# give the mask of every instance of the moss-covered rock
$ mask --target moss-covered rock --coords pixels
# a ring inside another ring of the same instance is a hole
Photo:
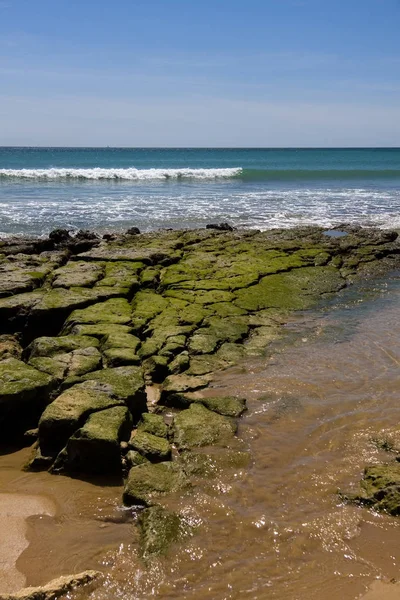
[[[102,350],[107,350],[111,348],[128,348],[136,351],[139,347],[141,343],[139,338],[131,334],[123,333],[110,333],[102,342]]]
[[[143,413],[141,421],[139,424],[138,429],[156,436],[166,438],[168,437],[168,428],[164,421],[162,415],[151,413]]]
[[[134,419],[138,419],[142,413],[146,410],[146,402],[145,389],[142,369],[135,366],[122,366],[124,367],[109,368],[89,373],[83,376],[82,380],[87,381],[91,381],[106,385],[112,395],[116,397],[124,400],[131,411]]]
[[[255,311],[270,308],[277,308],[283,311],[300,310],[312,307],[323,295],[339,291],[345,286],[345,282],[337,269],[332,266],[298,268],[292,271],[264,277],[258,284],[244,290],[239,290],[234,304],[242,308]]]
[[[140,362],[140,357],[136,354],[134,350],[129,348],[111,348],[103,352],[105,366],[109,368],[132,365],[139,365],[141,361]]]
[[[147,458],[145,457],[139,452],[135,450],[128,450],[128,451],[125,457],[125,463],[128,469],[132,468],[132,467],[147,463],[149,462]]]
[[[64,332],[69,333],[74,326],[81,324],[93,324],[104,323],[124,325],[129,324],[131,320],[131,308],[129,302],[123,298],[110,299],[110,300],[92,305],[85,309],[73,311],[66,321],[64,327]]]
[[[39,333],[46,335],[53,335],[58,333],[64,321],[73,310],[82,308],[98,302],[124,295],[124,291],[119,288],[100,287],[91,289],[83,288],[40,290],[0,299],[0,322],[6,324],[6,333],[10,330],[28,329],[33,337]]]
[[[171,512],[160,506],[154,506],[143,510],[140,514],[138,523],[140,528],[140,554],[144,559],[156,556],[165,555],[173,544],[182,541],[185,537],[191,533],[191,529],[177,513]]]
[[[70,436],[83,425],[90,414],[105,409],[124,405],[123,400],[110,395],[110,391],[107,386],[97,385],[77,384],[63,393],[47,406],[42,415],[39,422],[39,443],[43,456],[55,456],[66,444]]]
[[[35,339],[28,347],[24,354],[30,358],[43,357],[51,357],[55,355],[68,353],[80,349],[91,347],[97,348],[99,345],[99,341],[94,337],[88,336],[68,335],[70,336],[48,337],[40,337]]]
[[[215,413],[209,410],[199,403],[192,403],[188,410],[184,410],[175,417],[174,422],[174,441],[179,448],[188,449],[201,446],[216,445],[226,446],[231,442],[236,430],[236,424],[232,419]]]
[[[81,324],[75,325],[71,327],[71,334],[76,335],[94,337],[100,340],[104,337],[109,335],[130,334],[132,333],[133,329],[130,325],[122,325],[106,323],[98,323],[94,324]]]
[[[51,357],[37,357],[30,359],[29,364],[40,371],[47,373],[57,379],[61,380],[68,377],[78,377],[100,368],[102,363],[102,357],[97,348],[91,347],[81,348],[69,353],[54,355]]]
[[[372,508],[376,510],[386,512],[394,516],[400,516],[400,462],[393,461],[392,463],[379,465],[374,465],[366,468],[364,472],[364,476],[361,482],[361,489],[359,493],[345,495],[346,499],[351,502],[364,505]]]
[[[149,433],[144,430],[139,428],[139,429],[133,431],[129,443],[129,447],[139,452],[144,456],[153,462],[158,461],[158,462],[168,460],[171,458],[171,447],[167,439]]]
[[[0,262],[0,298],[11,296],[25,292],[31,291],[41,286],[43,283],[47,274],[51,272],[51,266],[42,264],[38,261],[29,260],[29,257],[22,257],[17,261],[4,260]]]
[[[47,402],[54,382],[52,378],[19,360],[14,358],[9,358],[0,362],[0,424],[2,441],[8,440],[37,425],[37,421]]]
[[[219,396],[211,397],[199,397],[197,393],[177,393],[172,397],[176,407],[185,408],[194,403],[200,403],[208,409],[221,415],[236,418],[242,415],[246,408],[246,399],[233,396],[217,397]]]
[[[61,461],[57,464],[57,468],[76,473],[102,474],[119,474],[121,470],[121,463],[120,442],[129,438],[132,425],[132,420],[129,410],[125,407],[119,406],[93,413],[89,417],[84,425],[69,438]]]
[[[167,494],[178,492],[190,488],[190,482],[179,465],[173,462],[163,462],[159,463],[150,463],[141,465],[134,467],[130,470],[123,494],[123,500],[126,505],[139,505],[150,506],[156,504],[158,500]]]
[[[66,265],[55,270],[53,274],[54,278],[52,282],[52,287],[55,288],[86,287],[92,287],[103,275],[104,269],[102,264],[93,264],[81,261],[72,261]]]
[[[204,375],[202,376],[192,376],[184,374],[177,375],[171,375],[164,380],[163,387],[163,398],[167,399],[168,396],[177,392],[182,392],[191,391],[199,389],[206,387],[211,379],[211,376]]]
[[[139,282],[138,275],[145,265],[140,262],[105,262],[105,270],[104,277],[97,282],[95,286],[117,286],[125,288],[129,290],[129,294],[131,295],[139,289]]]

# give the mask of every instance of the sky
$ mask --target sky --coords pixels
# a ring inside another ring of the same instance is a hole
[[[0,145],[55,146],[277,147],[400,146],[400,0],[159,0],[0,0]]]

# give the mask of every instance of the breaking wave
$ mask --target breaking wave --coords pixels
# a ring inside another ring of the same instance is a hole
[[[125,168],[50,168],[46,169],[0,169],[0,179],[16,178],[20,179],[59,180],[129,180],[133,181],[160,180],[198,179],[202,180],[234,177],[239,175],[243,172],[241,168],[216,168],[204,169],[198,168],[164,169],[157,168],[147,169]]]

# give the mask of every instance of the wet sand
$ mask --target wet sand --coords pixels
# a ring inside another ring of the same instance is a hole
[[[53,516],[55,513],[55,506],[50,500],[42,496],[31,496],[23,494],[14,494],[0,493],[0,529],[1,533],[0,556],[0,593],[14,592],[25,585],[26,579],[25,575],[17,569],[16,563],[23,551],[28,547],[29,543],[26,536],[27,532],[27,518],[34,515],[44,515]]]

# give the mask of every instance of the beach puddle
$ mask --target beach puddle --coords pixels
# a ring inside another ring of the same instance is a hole
[[[395,277],[343,292],[336,301],[319,312],[300,314],[287,325],[287,340],[276,344],[265,359],[254,359],[219,374],[208,394],[246,396],[249,409],[240,421],[241,448],[251,453],[250,463],[208,480],[200,480],[192,496],[168,500],[168,506],[184,514],[197,533],[172,549],[167,556],[143,562],[137,555],[137,535],[129,514],[120,507],[121,488],[43,474],[19,472],[27,451],[0,457],[1,491],[7,494],[26,494],[26,511],[37,515],[29,505],[30,497],[40,494],[56,507],[54,512],[28,517],[26,538],[31,543],[20,552],[16,565],[29,585],[37,585],[63,573],[99,567],[106,572],[105,582],[93,592],[76,593],[76,597],[94,600],[140,600],[145,598],[199,600],[273,599],[280,600],[340,600],[400,598],[400,588],[389,580],[400,578],[400,520],[343,503],[337,491],[349,491],[359,482],[365,465],[389,460],[393,455],[381,449],[382,445],[400,447],[399,419],[400,339],[400,280]],[[4,469],[5,462],[14,460],[13,468]]]

